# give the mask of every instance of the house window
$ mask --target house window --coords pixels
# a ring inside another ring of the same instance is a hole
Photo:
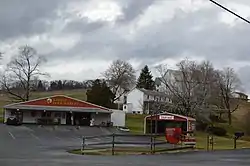
[[[36,112],[35,111],[31,111],[31,116],[34,117],[36,116]]]
[[[127,109],[126,105],[125,104],[124,109]]]
[[[61,117],[61,113],[55,113],[55,117]]]
[[[62,113],[62,118],[65,119],[65,113]]]
[[[139,114],[140,114],[140,111],[136,112]]]
[[[42,115],[42,117],[51,117],[51,112],[43,112]]]
[[[11,116],[14,116],[15,115],[15,111],[11,111]]]
[[[149,99],[149,95],[147,95],[147,99]]]
[[[133,111],[133,114],[136,114],[136,111]]]
[[[127,102],[127,96],[124,96],[124,104],[128,103]]]

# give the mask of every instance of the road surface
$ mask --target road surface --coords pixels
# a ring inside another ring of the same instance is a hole
[[[169,165],[180,166],[250,166],[250,150],[223,151],[211,152],[194,152],[175,154],[153,155],[139,155],[135,156],[131,155],[123,156],[85,156],[70,154],[66,152],[67,150],[79,148],[81,143],[81,132],[85,132],[85,135],[96,134],[95,132],[99,133],[100,131],[96,129],[85,129],[80,131],[76,131],[67,126],[52,130],[52,128],[40,128],[36,126],[8,126],[0,124],[0,165],[3,166],[74,166],[84,165],[93,166],[99,165],[118,166],[157,166]]]

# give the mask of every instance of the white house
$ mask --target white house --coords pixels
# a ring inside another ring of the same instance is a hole
[[[126,100],[124,105],[123,106],[123,110],[128,113],[134,113],[138,114],[149,113],[151,108],[150,108],[149,104],[153,102],[166,103],[166,102],[171,103],[170,99],[167,97],[166,93],[149,90],[139,88],[135,88],[126,94],[125,99]]]
[[[155,80],[156,91],[162,92],[166,92],[167,89],[164,83],[164,81],[167,81],[167,83],[171,83],[173,85],[179,82],[180,83],[180,87],[181,87],[182,77],[183,76],[181,72],[182,71],[176,70],[168,69],[166,73],[165,73],[163,77],[156,77]]]
[[[234,98],[245,100],[248,100],[248,95],[245,94],[241,92],[233,92],[232,95]]]

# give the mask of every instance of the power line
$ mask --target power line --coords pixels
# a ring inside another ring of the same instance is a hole
[[[246,22],[250,24],[250,21],[244,18],[231,10],[225,7],[217,2],[213,0],[208,0],[211,2],[223,9],[232,14]]]

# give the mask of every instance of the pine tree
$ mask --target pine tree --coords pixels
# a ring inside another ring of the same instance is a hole
[[[59,80],[57,85],[57,89],[62,90],[63,88],[62,82],[63,81]]]
[[[43,84],[41,80],[39,80],[37,88],[38,91],[42,91],[45,90],[45,86],[44,88]]]
[[[96,79],[93,83],[91,89],[87,91],[87,101],[92,103],[95,104],[105,107],[110,108],[114,108],[115,106],[113,102],[115,96],[107,85],[105,81],[104,80]]]
[[[153,79],[153,77],[150,70],[149,69],[147,65],[141,70],[141,71],[140,75],[137,81],[137,88],[142,88],[150,90],[154,90],[155,89],[155,85]]]

